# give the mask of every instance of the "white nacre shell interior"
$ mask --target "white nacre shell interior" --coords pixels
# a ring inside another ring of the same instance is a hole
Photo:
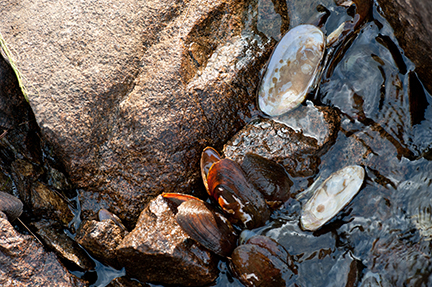
[[[318,229],[331,219],[350,202],[357,193],[362,185],[365,176],[365,172],[363,167],[355,165],[351,166],[348,166],[333,173],[316,189],[313,195],[306,203],[303,207],[300,222],[303,229],[313,231]]]
[[[261,83],[258,94],[258,104],[260,109],[269,116],[277,116],[283,114],[296,107],[304,101],[307,94],[321,68],[321,62],[325,51],[326,43],[326,38],[322,31],[318,28],[312,25],[299,25],[292,29],[283,37],[274,50]]]

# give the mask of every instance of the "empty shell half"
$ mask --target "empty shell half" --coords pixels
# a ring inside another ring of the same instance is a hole
[[[303,229],[313,231],[318,229],[331,219],[351,201],[358,192],[362,185],[365,175],[364,167],[353,165],[339,170],[330,175],[315,191],[313,195],[302,208],[302,213],[300,221]]]
[[[283,37],[274,50],[261,83],[258,94],[258,104],[260,109],[269,116],[277,116],[283,114],[296,107],[304,101],[311,87],[314,86],[315,80],[321,69],[321,62],[325,53],[326,39],[322,31],[318,28],[312,25],[299,25],[291,30]]]

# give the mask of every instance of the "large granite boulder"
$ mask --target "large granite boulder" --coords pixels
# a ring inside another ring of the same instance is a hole
[[[382,9],[382,13],[394,29],[394,33],[405,53],[408,58],[413,61],[416,66],[416,71],[419,75],[423,83],[429,92],[432,93],[432,76],[430,72],[432,69],[432,20],[431,16],[432,6],[432,2],[428,0],[420,0],[416,1],[404,0],[377,0]]]
[[[241,0],[191,1],[161,0],[139,1],[133,0],[80,2],[64,0],[53,3],[46,0],[25,0],[20,2],[4,1],[0,2],[1,31],[14,54],[17,66],[23,75],[31,106],[44,136],[51,143],[72,179],[82,190],[83,213],[86,217],[94,210],[104,207],[119,215],[129,227],[135,222],[144,205],[152,198],[163,191],[190,191],[198,181],[198,162],[201,150],[207,145],[219,147],[247,122],[256,111],[254,107],[255,89],[259,81],[259,71],[264,64],[275,42],[255,30],[257,14],[252,13],[258,3]],[[284,30],[288,26],[284,18]]]

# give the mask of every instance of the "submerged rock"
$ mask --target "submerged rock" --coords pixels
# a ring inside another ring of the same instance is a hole
[[[161,195],[154,199],[141,214],[134,230],[129,233],[117,249],[118,259],[122,265],[126,268],[127,275],[145,282],[153,282],[165,284],[179,284],[189,286],[201,286],[209,284],[215,281],[218,274],[216,266],[217,261],[215,256],[189,237],[176,222],[174,213]]]
[[[85,286],[85,282],[71,275],[58,260],[54,254],[50,252],[46,252],[41,244],[40,244],[31,236],[19,234],[6,219],[0,217],[0,268],[3,272],[0,272],[0,286],[81,286]]]

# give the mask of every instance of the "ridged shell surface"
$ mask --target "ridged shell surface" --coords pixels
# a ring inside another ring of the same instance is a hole
[[[310,88],[314,83],[315,78],[320,70],[320,64],[324,54],[326,43],[325,35],[320,29],[312,25],[299,25],[288,32],[281,40],[276,47],[269,62],[258,93],[258,103],[261,110],[268,115],[273,116],[277,116],[283,114],[296,107],[303,102]]]
[[[354,165],[352,166],[348,166],[334,173],[321,184],[316,190],[313,195],[302,208],[301,223],[303,229],[313,231],[319,228],[331,219],[350,202],[357,193],[362,185],[365,176],[364,167]]]

